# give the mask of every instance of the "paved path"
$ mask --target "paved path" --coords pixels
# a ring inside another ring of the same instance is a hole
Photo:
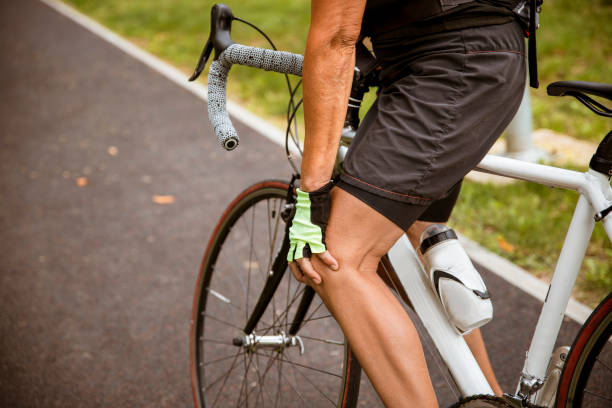
[[[0,1],[0,82],[0,242],[4,253],[0,260],[0,351],[0,407],[86,406],[91,407],[189,406],[191,402],[188,361],[188,334],[192,291],[204,246],[225,204],[240,190],[254,181],[290,173],[279,147],[237,123],[243,141],[237,152],[221,152],[206,122],[205,108],[200,100],[36,0]],[[491,274],[484,275],[496,299],[496,319],[484,329],[498,374],[505,388],[512,389],[521,367],[521,359],[535,321],[538,302]],[[176,203],[161,206],[152,201],[153,195],[174,195]],[[577,329],[575,323],[563,328],[562,342],[568,343]],[[501,350],[513,350],[512,357],[501,356]]]

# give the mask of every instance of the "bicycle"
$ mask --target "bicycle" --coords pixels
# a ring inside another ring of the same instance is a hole
[[[288,228],[293,209],[295,183],[299,176],[289,145],[290,136],[299,152],[299,143],[289,130],[299,104],[290,102],[285,152],[295,172],[290,181],[266,180],[251,186],[238,195],[226,209],[211,236],[202,262],[194,296],[190,337],[190,354],[193,397],[196,407],[233,406],[321,406],[356,407],[359,398],[361,369],[341,331],[312,288],[300,284],[287,272]],[[591,161],[590,169],[585,173],[489,155],[476,167],[477,171],[578,191],[580,195],[532,340],[515,393],[506,396],[507,406],[532,406],[538,404],[560,407],[595,406],[588,389],[589,379],[605,378],[601,370],[611,371],[612,293],[604,299],[581,328],[568,354],[551,362],[564,366],[560,376],[546,375],[566,306],[595,223],[601,222],[608,236],[612,240],[612,189],[612,135],[611,131],[604,137]],[[421,321],[427,335],[431,338],[463,401],[467,405],[472,395],[491,395],[492,391],[463,338],[448,320],[413,247],[404,234],[381,261],[378,272]],[[215,5],[211,12],[211,33],[191,80],[198,78],[213,50],[216,54],[209,71],[209,117],[221,144],[227,151],[237,148],[239,140],[225,109],[225,85],[231,64],[239,64],[287,74],[301,75],[302,55],[235,44],[231,39],[231,22],[236,19],[226,5]],[[597,114],[612,118],[612,111],[585,94],[593,94],[612,101],[612,85],[577,82],[556,82],[548,86],[548,94],[574,96]],[[359,102],[368,87],[375,83],[375,76],[356,70],[347,117],[347,126],[343,132],[337,159],[341,162],[358,124]],[[214,368],[222,368],[221,375],[209,373]],[[247,260],[237,257],[238,253],[249,253]]]

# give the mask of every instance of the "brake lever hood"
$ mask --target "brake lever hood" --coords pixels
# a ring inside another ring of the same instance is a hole
[[[204,47],[194,72],[188,81],[193,81],[198,78],[204,69],[213,49],[215,52],[214,60],[218,59],[219,55],[227,48],[234,43],[231,38],[231,24],[234,17],[229,6],[222,4],[215,4],[211,10],[211,21],[209,37]]]

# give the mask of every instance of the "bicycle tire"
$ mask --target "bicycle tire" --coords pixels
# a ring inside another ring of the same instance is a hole
[[[594,310],[580,330],[569,352],[560,378],[555,407],[560,408],[566,408],[587,407],[591,408],[612,406],[612,390],[610,386],[610,380],[612,376],[612,345],[610,339],[612,332],[612,292]]]
[[[291,407],[334,406],[344,408],[355,408],[359,391],[361,370],[340,329],[318,297],[315,298],[298,334],[304,342],[305,352],[303,356],[299,356],[299,347],[249,349],[233,344],[233,338],[244,335],[242,329],[255,302],[285,233],[285,224],[280,215],[284,207],[289,186],[286,182],[269,180],[254,184],[236,197],[222,215],[210,239],[202,261],[194,295],[190,335],[190,357],[192,390],[195,406],[199,408],[252,406]],[[285,270],[280,284],[274,293],[270,304],[256,326],[255,333],[259,335],[272,335],[288,329],[290,316],[305,286],[294,280],[289,270]],[[255,246],[255,235],[259,239]]]

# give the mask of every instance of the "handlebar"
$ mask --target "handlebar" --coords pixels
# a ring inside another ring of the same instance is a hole
[[[230,34],[232,20],[235,19],[229,7],[223,4],[216,4],[211,11],[211,28],[210,35],[201,55],[194,73],[189,80],[193,81],[201,74],[213,50],[215,51],[215,57],[210,67],[208,77],[208,107],[209,119],[221,145],[227,150],[234,150],[239,145],[239,138],[226,110],[226,86],[228,74],[233,64],[239,64],[276,72],[301,76],[302,72],[303,56],[283,51],[276,51],[237,44],[232,41]]]
[[[238,146],[239,138],[226,110],[226,84],[229,71],[233,64],[239,64],[276,72],[302,76],[302,70],[303,56],[287,52],[264,49],[236,44],[232,44],[220,54],[218,59],[211,64],[208,77],[208,107],[209,119],[221,145],[227,150],[232,150]]]

